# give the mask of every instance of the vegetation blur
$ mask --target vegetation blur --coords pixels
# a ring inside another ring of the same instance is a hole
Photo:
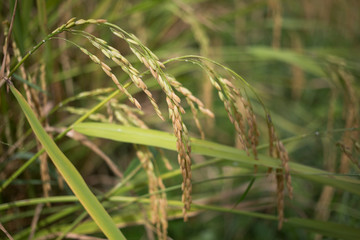
[[[1,50],[0,96],[0,239],[299,239],[357,239],[360,235],[360,63],[360,2],[355,0],[286,1],[274,0],[215,1],[211,0],[147,0],[141,1],[95,0],[24,0],[18,2],[11,0],[0,3],[0,42]]]

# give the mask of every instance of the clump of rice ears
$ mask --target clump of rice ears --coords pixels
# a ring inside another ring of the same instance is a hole
[[[142,79],[137,69],[116,49],[103,40],[83,31],[69,29],[75,26],[90,23],[102,24],[108,26],[114,34],[127,42],[131,50],[150,72],[157,81],[163,91],[166,95],[166,101],[168,106],[169,116],[172,122],[174,133],[177,139],[178,161],[182,171],[183,179],[182,187],[183,193],[182,200],[184,204],[183,213],[184,217],[184,221],[187,221],[187,211],[190,210],[192,185],[191,184],[191,160],[190,155],[191,151],[190,142],[187,129],[182,119],[182,115],[185,111],[181,104],[180,98],[174,91],[174,89],[185,97],[192,110],[195,122],[201,134],[204,135],[197,117],[197,110],[213,118],[212,112],[206,108],[202,102],[172,76],[164,72],[165,67],[163,63],[159,61],[158,57],[145,46],[133,34],[129,34],[117,26],[102,20],[79,20],[71,19],[67,23],[56,30],[52,33],[65,31],[85,37],[87,39],[108,58],[120,66],[125,73],[129,76],[133,83],[145,93],[153,106],[155,111],[160,119],[164,120],[164,117],[147,86]],[[116,85],[128,98],[137,108],[141,109],[141,105],[126,89],[119,81],[109,66],[88,50],[72,42],[70,42],[76,46],[84,53],[89,56],[92,61],[100,65],[102,69],[113,81]],[[155,183],[154,177],[150,177],[151,168],[146,167],[149,179],[149,183]],[[79,111],[68,107],[67,110],[74,112]],[[154,188],[155,184],[150,184],[149,189]],[[147,155],[140,154],[143,158]],[[97,119],[100,120],[100,115]]]
[[[183,179],[182,186],[183,217],[186,222],[188,218],[187,213],[191,209],[192,195],[191,144],[188,130],[183,120],[184,109],[182,105],[181,97],[185,99],[191,111],[195,124],[202,138],[206,138],[197,114],[201,113],[210,117],[214,117],[213,113],[205,107],[201,100],[196,97],[175,78],[166,72],[166,67],[153,52],[143,45],[137,37],[102,19],[88,19],[88,20],[72,18],[65,24],[56,29],[23,58],[19,59],[19,63],[12,71],[9,76],[19,68],[23,72],[22,64],[26,59],[30,55],[45,42],[56,37],[56,35],[65,31],[72,34],[84,37],[97,49],[101,51],[107,59],[112,61],[126,73],[133,84],[144,92],[151,103],[158,117],[164,121],[164,116],[143,79],[143,75],[116,49],[103,40],[85,31],[72,29],[78,26],[86,24],[96,24],[108,27],[114,35],[126,41],[131,51],[146,68],[159,85],[164,93],[170,119],[176,139],[177,157]],[[238,88],[236,83],[245,81],[229,71],[226,77],[220,75],[208,67],[205,58],[193,56],[186,60],[195,62],[202,67],[207,74],[212,85],[218,91],[218,96],[223,103],[225,110],[230,121],[233,125],[242,148],[248,155],[252,154],[255,160],[258,159],[257,149],[260,134],[257,125],[256,117],[247,94],[249,84],[245,83],[243,88]],[[153,156],[148,148],[141,146],[136,146],[136,153],[147,175],[151,206],[151,221],[156,227],[156,231],[159,239],[167,239],[167,216],[166,212],[167,204],[166,194],[162,191],[165,187],[161,179],[157,176],[152,162]],[[279,219],[279,228],[281,228],[284,220],[283,210],[284,206],[284,181],[288,190],[290,199],[292,196],[292,189],[288,155],[282,143],[278,140],[268,111],[264,108],[268,125],[269,137],[269,151],[271,156],[280,159],[282,164],[282,169],[276,169],[278,215]],[[109,117],[99,114],[94,114],[89,117],[95,120],[112,122],[116,120],[122,124],[147,128],[146,124],[137,117],[133,110],[124,105],[120,106],[116,101],[109,101],[108,110]],[[112,71],[111,67],[90,51],[67,39],[63,39],[77,47],[95,63],[99,65],[105,74],[114,82],[117,87],[138,109],[142,108],[139,102],[118,79]],[[25,86],[28,102],[33,105],[42,106],[39,99],[33,98],[36,94],[27,89],[27,84]],[[67,107],[67,111],[78,114],[88,111]],[[42,111],[39,107],[39,117],[43,117]],[[44,166],[44,179],[46,179],[46,170]],[[45,195],[49,189],[44,186]],[[254,160],[255,172],[258,171]]]

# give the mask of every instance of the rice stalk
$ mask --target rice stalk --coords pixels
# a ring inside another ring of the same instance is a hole
[[[345,99],[344,117],[345,119],[345,128],[356,128],[360,126],[360,122],[359,103],[360,99],[355,92],[353,87],[354,83],[354,77],[344,69],[341,66],[338,70],[338,76],[340,81],[342,81],[343,88]],[[360,164],[358,160],[352,156],[352,152],[354,151],[356,144],[354,144],[360,137],[359,131],[354,131],[352,132],[345,132],[342,137],[342,142],[337,144],[339,145],[342,152],[340,163],[340,172],[345,173],[349,172],[350,166],[350,161],[360,170]]]
[[[30,240],[33,239],[36,229],[41,213],[42,210],[44,205],[45,204],[41,203],[37,205],[35,211],[34,216],[31,223],[31,232],[28,239]],[[48,206],[50,206],[50,203],[47,203]]]
[[[209,79],[213,86],[218,92],[219,98],[223,103],[229,119],[234,127],[242,149],[249,155],[250,154],[249,149],[251,148],[253,153],[254,159],[257,159],[257,146],[259,142],[258,138],[260,134],[257,125],[256,117],[251,104],[247,95],[247,89],[249,89],[255,96],[264,109],[268,129],[269,139],[269,155],[280,160],[282,165],[281,171],[277,170],[276,175],[282,174],[276,177],[278,188],[277,192],[279,223],[279,228],[281,228],[284,217],[283,211],[284,205],[284,181],[286,181],[286,187],[288,191],[289,198],[292,199],[293,195],[293,188],[291,182],[291,177],[289,165],[289,156],[284,146],[276,135],[274,127],[271,118],[270,113],[266,108],[260,97],[256,93],[252,87],[242,78],[230,69],[212,60],[203,57],[190,55],[172,59],[171,61],[187,61],[195,64],[201,67],[208,75]],[[231,78],[239,80],[243,83],[243,87],[240,91],[232,82],[216,73],[214,70],[209,68],[203,61],[209,61],[215,65],[220,67],[227,71],[231,77]],[[257,167],[255,163],[255,172],[257,171]],[[245,92],[245,94],[241,94],[241,90]],[[271,172],[271,167],[267,172]]]
[[[171,8],[172,12],[180,18],[184,22],[189,25],[193,35],[195,41],[198,43],[200,51],[200,55],[207,57],[211,57],[213,51],[211,49],[211,41],[203,25],[209,26],[214,27],[206,17],[205,11],[201,11],[201,15],[198,14],[195,8],[189,4],[186,4],[181,1],[176,0],[174,3],[175,8]],[[201,83],[201,92],[200,94],[206,106],[213,106],[213,95],[212,86],[210,82],[206,80],[206,74],[204,74]],[[214,118],[206,118],[205,125],[209,133],[213,131],[215,124]],[[195,109],[191,108],[194,118],[196,124],[202,137],[203,136],[202,131],[199,127],[194,113],[196,113]],[[201,16],[201,19],[198,17]]]
[[[280,0],[268,0],[268,4],[270,9],[273,20],[273,32],[272,47],[275,49],[279,49],[280,47],[281,36],[282,22],[282,5]]]
[[[105,24],[110,26],[113,33],[124,40],[129,44],[131,50],[135,55],[148,69],[152,75],[157,81],[163,91],[166,95],[166,101],[168,106],[169,116],[172,122],[174,133],[177,139],[178,161],[181,168],[183,178],[182,189],[183,193],[182,200],[184,203],[183,213],[184,217],[184,221],[187,221],[187,211],[190,210],[191,200],[191,193],[192,189],[191,182],[191,157],[190,159],[191,149],[187,129],[182,119],[182,114],[186,112],[180,104],[181,100],[175,93],[169,81],[174,81],[173,78],[163,72],[164,64],[160,62],[158,58],[154,53],[141,43],[139,39],[132,34],[129,34],[117,26],[112,24],[107,23]]]
[[[305,82],[305,76],[304,71],[300,68],[292,64],[291,68],[292,76],[291,83],[292,93],[292,97],[295,99],[300,99],[300,98],[302,94]],[[303,48],[300,36],[296,33],[292,33],[291,36],[291,44],[294,49],[294,51],[300,53],[300,55],[303,51]]]
[[[0,230],[6,235],[9,240],[14,240],[14,239],[10,234],[5,228],[1,222],[0,223]]]
[[[282,169],[276,169],[276,176],[277,190],[276,194],[277,198],[277,202],[278,218],[278,228],[279,230],[282,229],[283,224],[284,220],[284,180],[283,173]]]
[[[151,224],[155,226],[157,235],[159,239],[167,239],[167,231],[168,223],[166,211],[167,206],[166,193],[159,193],[160,190],[165,188],[162,182],[161,178],[158,178],[155,173],[154,166],[152,162],[154,158],[149,148],[145,146],[135,145],[136,154],[139,159],[142,166],[146,173],[148,181],[148,186],[150,198]],[[128,126],[134,126],[146,129],[150,128],[136,115],[144,113],[137,109],[132,108],[124,104],[120,104],[116,99],[112,99],[112,100],[108,102],[108,106],[114,114],[115,116],[115,120],[119,121],[122,124]],[[151,227],[145,220],[145,227],[148,233],[148,237],[152,239]],[[103,98],[98,97],[100,101]]]
[[[159,117],[164,120],[160,110],[156,102],[148,88],[141,78],[138,70],[132,66],[132,64],[116,49],[111,46],[109,46],[107,42],[88,33],[84,31],[71,30],[69,32],[81,35],[88,39],[91,43],[94,46],[98,49],[109,59],[110,59],[122,68],[123,71],[128,74],[132,81],[138,88],[142,89],[147,96],[154,108]],[[117,80],[115,84],[120,84]]]
[[[167,218],[167,202],[165,193],[159,194],[159,190],[163,189],[165,188],[160,178],[156,177],[154,171],[154,167],[152,163],[153,156],[147,147],[137,146],[136,149],[137,149],[136,153],[147,175],[150,199],[151,218],[151,222],[156,228],[156,232],[159,239],[167,239],[167,229],[168,225]]]

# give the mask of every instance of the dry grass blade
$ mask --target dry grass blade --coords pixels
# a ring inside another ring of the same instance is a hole
[[[8,232],[4,227],[0,221],[0,230],[6,235],[9,240],[14,240],[14,239]]]
[[[34,111],[38,118],[45,119],[45,125],[48,125],[46,118],[46,111],[45,109],[48,103],[46,94],[39,93],[35,91],[35,89],[29,87],[25,82],[23,85],[24,87],[28,103]],[[49,197],[51,189],[50,178],[47,155],[46,153],[39,155],[40,163],[40,171],[42,183],[44,197]],[[45,66],[43,63],[40,68],[40,78],[42,89],[46,90],[45,70]],[[35,80],[27,74],[23,65],[20,67],[21,75],[23,79],[28,79],[30,83],[35,84]],[[17,46],[14,40],[12,44],[14,55],[19,62],[22,58],[20,54],[20,51]],[[42,147],[41,143],[36,139],[37,144],[37,148],[39,151]],[[51,205],[47,204],[49,206]]]
[[[42,209],[43,209],[44,204],[38,204],[36,207],[35,212],[31,225],[31,232],[28,239],[31,240],[33,239],[36,229],[36,227],[38,223]]]
[[[0,81],[6,80],[5,73],[6,69],[8,71],[10,66],[7,64],[9,56],[8,55],[8,44],[9,44],[13,26],[14,21],[16,12],[17,6],[18,1],[16,0],[15,3],[12,16],[11,19],[10,25],[8,31],[5,35],[6,36],[5,41],[3,48],[3,58],[0,71]]]

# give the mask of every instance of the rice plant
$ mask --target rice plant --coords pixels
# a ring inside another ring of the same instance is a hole
[[[1,103],[0,188],[0,226],[2,237],[10,239],[164,239],[312,238],[319,239],[323,237],[353,239],[360,235],[358,206],[359,192],[359,106],[358,61],[343,52],[310,49],[313,31],[327,27],[303,24],[315,20],[341,30],[325,13],[332,14],[335,6],[347,13],[354,13],[345,3],[327,3],[324,15],[315,16],[308,1],[301,1],[303,19],[286,19],[300,13],[287,3],[277,0],[242,3],[208,1],[192,3],[185,1],[144,1],[129,3],[118,1],[86,1],[86,8],[83,1],[53,2],[40,0],[35,3],[31,1],[12,1],[1,5],[2,25]],[[346,30],[348,45],[357,31],[354,25]],[[315,32],[319,42],[325,33]]]

